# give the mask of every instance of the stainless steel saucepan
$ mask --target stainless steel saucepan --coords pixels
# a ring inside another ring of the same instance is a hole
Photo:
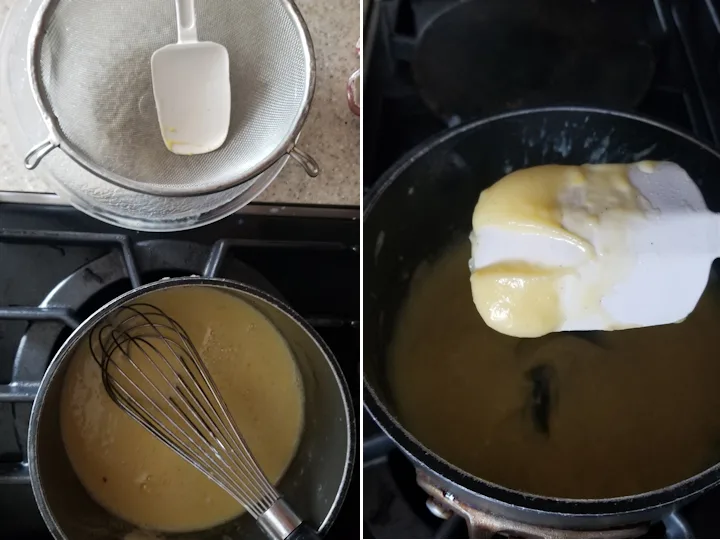
[[[281,301],[259,290],[233,281],[198,277],[187,277],[162,280],[131,291],[115,299],[90,316],[65,342],[55,356],[42,381],[31,415],[28,441],[30,470],[32,486],[41,514],[55,538],[71,540],[124,539],[135,527],[110,514],[91,499],[74,473],[69,461],[61,438],[59,416],[59,405],[64,376],[74,352],[90,331],[118,307],[136,301],[156,291],[182,287],[209,287],[231,294],[251,304],[269,319],[286,340],[294,356],[303,380],[305,392],[305,429],[296,455],[278,488],[291,505],[321,533],[326,532],[336,517],[346,495],[353,471],[355,447],[355,423],[352,402],[344,377],[331,352],[312,328],[298,315]],[[211,540],[229,538],[264,538],[248,513],[234,520],[206,532],[172,536],[196,540]]]

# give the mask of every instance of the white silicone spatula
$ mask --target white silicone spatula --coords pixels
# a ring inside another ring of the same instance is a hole
[[[194,0],[175,0],[177,15],[178,43],[165,46],[154,53],[151,60],[153,88],[159,123],[166,146],[173,153],[184,155],[208,153],[220,148],[227,138],[230,120],[231,98],[228,51],[221,44],[198,41]]]
[[[575,269],[558,282],[558,294],[564,318],[560,331],[602,330],[659,325],[679,322],[689,315],[695,307],[707,284],[711,264],[720,254],[720,215],[710,212],[698,187],[683,169],[674,163],[660,162],[648,168],[637,164],[629,168],[629,179],[650,204],[650,210],[626,222],[621,232],[623,240],[615,254],[618,272],[598,300],[602,307],[586,305],[588,287],[597,287],[598,269],[593,261],[582,263],[584,254],[566,241],[540,234],[487,226],[474,233],[471,269],[481,268],[502,261],[523,261],[549,267],[570,267]],[[595,239],[588,239],[594,246],[606,235],[618,235],[618,231],[604,231],[601,226]]]

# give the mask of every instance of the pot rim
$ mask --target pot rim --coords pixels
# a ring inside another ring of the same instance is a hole
[[[32,490],[43,519],[55,537],[66,538],[58,524],[38,480],[38,466],[36,448],[37,434],[40,415],[45,405],[45,396],[48,388],[60,368],[68,361],[69,354],[86,334],[115,309],[140,296],[162,289],[187,286],[208,286],[239,291],[277,308],[291,319],[307,333],[322,353],[334,374],[342,398],[347,426],[347,446],[343,474],[333,502],[318,530],[322,534],[334,523],[348,492],[353,472],[356,450],[356,424],[348,386],[342,371],[333,354],[315,329],[287,304],[262,290],[230,279],[188,276],[175,278],[165,278],[133,289],[115,298],[101,307],[81,323],[64,342],[53,357],[42,379],[31,411],[28,434],[28,461]]]
[[[623,515],[631,516],[649,510],[658,510],[687,501],[720,483],[720,462],[689,478],[656,490],[635,495],[600,499],[576,499],[541,496],[510,489],[469,474],[444,459],[426,447],[401,425],[385,405],[363,371],[364,403],[365,409],[386,434],[411,460],[415,466],[428,471],[460,489],[452,495],[462,496],[462,492],[490,500],[507,509],[519,508],[549,515],[563,515],[569,517],[601,516],[608,517]],[[419,159],[450,139],[488,124],[518,117],[558,113],[580,113],[618,117],[647,124],[687,140],[720,160],[720,153],[688,133],[641,115],[608,109],[578,106],[552,106],[517,110],[473,121],[444,131],[422,142],[400,157],[378,180],[366,198],[363,215],[363,224],[367,222],[380,198],[402,173]]]
[[[638,121],[663,130],[685,139],[720,159],[720,153],[692,135],[682,130],[657,121],[647,116],[610,109],[605,109],[597,107],[573,106],[548,106],[511,111],[476,120],[446,129],[418,144],[405,153],[392,164],[378,179],[364,200],[363,215],[364,223],[384,192],[396,178],[416,161],[444,142],[462,133],[472,131],[477,128],[495,122],[518,117],[537,114],[550,114],[558,112],[599,114]]]

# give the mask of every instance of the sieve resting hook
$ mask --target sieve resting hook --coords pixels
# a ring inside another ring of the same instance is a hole
[[[304,169],[307,175],[313,178],[318,177],[320,170],[316,161],[308,154],[296,147],[292,147],[287,153],[300,164]]]
[[[24,164],[27,170],[34,170],[47,155],[53,150],[59,146],[59,145],[54,139],[49,137],[31,148],[24,157]]]

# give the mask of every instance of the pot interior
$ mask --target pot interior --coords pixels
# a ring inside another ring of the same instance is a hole
[[[404,430],[388,380],[388,350],[412,276],[422,263],[432,262],[452,244],[467,241],[473,208],[481,191],[513,170],[544,164],[629,163],[644,160],[668,160],[680,164],[698,184],[710,209],[716,211],[720,208],[720,159],[717,154],[678,132],[633,116],[581,109],[548,109],[515,113],[467,125],[439,137],[413,153],[412,157],[388,172],[366,207],[364,230],[366,253],[364,260],[364,376],[373,393],[366,396],[370,410],[385,430],[421,465],[473,494],[479,493],[518,506],[541,507],[549,501],[488,484],[451,467],[445,466]],[[717,481],[718,474],[715,466],[708,474],[695,477],[674,493],[653,493],[637,504],[638,509],[647,503],[663,504],[688,495]],[[571,513],[584,510],[556,501],[550,505]],[[485,384],[492,385],[494,381],[478,381],[478,393]]]
[[[343,499],[351,471],[353,455],[353,425],[345,383],[328,350],[316,335],[274,299],[256,290],[225,281],[196,278],[183,278],[154,284],[133,292],[103,308],[82,325],[66,342],[55,357],[45,377],[33,409],[29,442],[33,488],[42,514],[52,532],[59,538],[86,540],[105,538],[121,538],[138,528],[112,515],[92,500],[74,473],[61,438],[59,406],[64,376],[75,348],[84,343],[88,331],[105,317],[110,308],[140,300],[152,303],[153,291],[176,287],[215,287],[248,303],[265,315],[286,340],[298,367],[305,391],[304,409],[305,423],[296,454],[278,486],[279,491],[298,514],[321,532],[329,527]],[[251,516],[246,513],[235,520],[207,531],[183,534],[162,534],[160,538],[215,539],[231,537],[264,538]]]

